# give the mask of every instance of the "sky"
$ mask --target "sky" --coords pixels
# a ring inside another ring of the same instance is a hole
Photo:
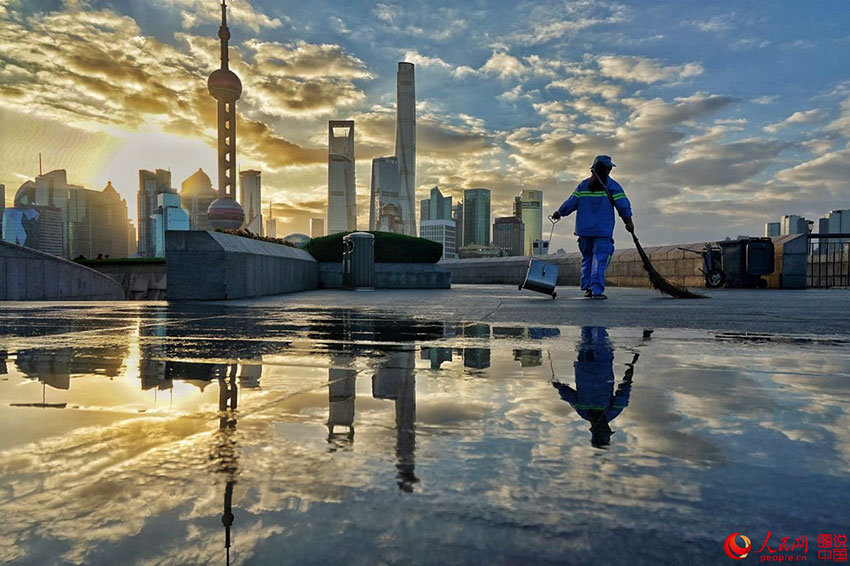
[[[354,119],[359,227],[367,227],[371,158],[394,154],[395,74],[399,60],[416,64],[417,128],[417,199],[425,198],[433,185],[457,199],[467,187],[493,190],[493,217],[510,215],[513,198],[522,189],[543,189],[545,213],[553,211],[586,175],[594,154],[610,154],[617,165],[611,176],[623,185],[632,203],[637,234],[645,245],[699,242],[743,234],[762,235],[764,223],[794,213],[816,219],[832,209],[850,208],[850,7],[845,0],[805,3],[793,0],[687,2],[579,0],[575,1],[363,2],[233,0],[228,4],[232,67],[245,85],[238,107],[237,160],[239,169],[261,169],[265,204],[271,200],[284,232],[307,232],[309,217],[323,217],[327,196],[327,120]],[[220,9],[217,0],[0,0],[0,177],[10,202],[21,183],[38,175],[38,152],[43,154],[44,171],[66,168],[69,182],[101,190],[109,180],[126,199],[134,220],[139,169],[170,168],[175,188],[201,166],[216,183],[215,103],[206,90],[206,78],[219,64],[217,32]],[[552,247],[574,248],[572,217],[557,225]],[[619,226],[614,238],[626,247],[626,234]]]

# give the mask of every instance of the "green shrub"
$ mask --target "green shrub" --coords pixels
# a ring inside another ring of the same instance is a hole
[[[427,239],[380,231],[370,231],[375,237],[375,262],[380,263],[435,263],[440,260],[442,253],[442,244]],[[305,248],[318,262],[341,262],[343,251],[343,237],[349,232],[345,232],[312,239]]]

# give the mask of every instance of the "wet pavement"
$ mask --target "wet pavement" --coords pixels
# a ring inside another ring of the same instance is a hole
[[[725,564],[724,539],[738,532],[752,539],[751,561],[793,554],[818,563],[818,535],[848,534],[846,503],[850,488],[850,340],[840,333],[823,335],[618,326],[501,323],[447,316],[437,308],[419,315],[265,302],[260,305],[183,305],[117,303],[109,305],[6,305],[0,312],[0,427],[0,563],[21,564],[572,564]]]

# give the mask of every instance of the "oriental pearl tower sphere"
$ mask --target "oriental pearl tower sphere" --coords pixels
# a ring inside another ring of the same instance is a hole
[[[208,88],[211,96],[217,100],[218,134],[218,174],[220,198],[212,202],[208,209],[208,221],[213,228],[230,229],[239,229],[244,221],[244,212],[241,206],[235,199],[236,143],[236,101],[241,97],[242,85],[237,75],[229,69],[228,42],[231,36],[226,21],[226,0],[222,0],[221,9],[221,25],[218,32],[221,43],[221,67],[213,72],[208,79]]]

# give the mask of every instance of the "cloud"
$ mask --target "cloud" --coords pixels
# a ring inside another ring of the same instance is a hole
[[[422,55],[414,50],[412,51],[407,51],[403,57],[403,61],[412,63],[419,67],[431,67],[445,69],[453,69],[454,67],[439,57],[431,57]]]
[[[286,45],[278,43],[249,40],[244,44],[246,50],[253,52],[254,71],[264,75],[287,77],[293,76],[305,79],[318,79],[330,77],[336,80],[343,79],[369,79],[374,78],[362,60],[348,53],[341,46],[330,44],[311,44],[301,41]]]
[[[632,56],[621,56],[607,55],[598,57],[598,63],[602,74],[611,78],[635,82],[652,83],[669,80],[677,80],[692,77],[702,74],[703,70],[702,66],[697,63],[688,63],[676,66],[665,66],[658,60]]]
[[[518,58],[511,55],[504,51],[498,51],[494,50],[490,57],[481,68],[481,71],[486,74],[494,74],[503,79],[514,77],[521,77],[527,73],[528,69]]]
[[[567,91],[576,96],[599,96],[608,100],[618,100],[624,91],[622,86],[610,82],[588,73],[583,73],[579,76],[573,76],[551,82],[547,85],[546,89],[562,89]]]
[[[610,2],[586,1],[576,2],[549,2],[536,4],[525,19],[527,22],[522,30],[509,35],[509,40],[524,45],[536,45],[543,44],[566,37],[571,37],[589,28],[602,25],[621,24],[632,19],[632,9],[623,4]]]
[[[701,31],[715,33],[728,31],[733,28],[733,24],[737,19],[736,14],[734,12],[727,14],[721,14],[713,16],[706,20],[694,20],[689,22],[692,26]]]
[[[183,29],[190,29],[204,23],[215,23],[220,22],[221,18],[220,4],[216,2],[210,2],[203,0],[155,0],[156,4],[173,8],[181,13]],[[244,27],[257,34],[263,29],[272,29],[281,27],[283,24],[279,18],[272,18],[256,10],[249,1],[242,0],[228,5],[228,26]]]
[[[756,104],[763,105],[767,105],[772,104],[779,99],[779,95],[764,95],[759,97],[753,98],[751,101]]]
[[[826,112],[820,109],[813,109],[805,111],[799,111],[795,112],[787,118],[779,122],[764,126],[763,130],[769,133],[775,133],[785,127],[797,124],[809,124],[823,120],[826,116]]]
[[[846,199],[847,179],[850,179],[850,149],[843,150],[827,153],[814,159],[780,171],[775,175],[778,180],[788,183],[818,187],[826,187],[836,196],[842,196]]]
[[[109,126],[132,131],[153,126],[170,133],[201,138],[213,144],[215,137],[215,102],[206,91],[206,77],[218,64],[218,40],[181,33],[175,35],[179,48],[144,35],[132,19],[107,10],[39,13],[23,21],[3,20],[3,27],[14,35],[31,37],[27,43],[10,43],[4,53],[8,63],[0,76],[3,87],[0,98],[12,111],[35,114],[94,132]],[[300,42],[285,44],[253,40],[231,48],[231,66],[241,77],[245,88],[238,106],[240,113],[240,156],[274,169],[291,165],[319,163],[322,150],[306,148],[273,132],[269,117],[309,117],[328,114],[359,103],[366,96],[352,81],[373,78],[362,61],[335,45]]]
[[[382,3],[378,3],[372,11],[372,14],[379,19],[389,24],[394,24],[398,15],[398,9],[397,7]]]

